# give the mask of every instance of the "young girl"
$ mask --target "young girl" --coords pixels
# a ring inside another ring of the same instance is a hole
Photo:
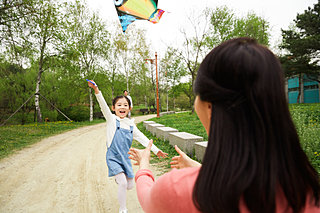
[[[118,198],[120,207],[119,212],[123,213],[127,212],[126,205],[126,190],[132,189],[134,184],[133,180],[134,176],[133,170],[128,152],[134,138],[136,140],[146,147],[150,140],[142,133],[139,130],[134,123],[134,121],[126,117],[131,109],[131,104],[129,99],[124,96],[118,96],[113,99],[112,110],[116,114],[112,114],[103,96],[99,90],[97,85],[91,80],[94,83],[88,82],[88,86],[94,89],[96,97],[99,103],[102,112],[107,122],[107,144],[108,150],[106,154],[106,160],[110,177],[115,175],[115,182],[119,185],[118,192]],[[161,152],[156,146],[152,146],[152,151],[159,157],[167,158],[167,153]]]

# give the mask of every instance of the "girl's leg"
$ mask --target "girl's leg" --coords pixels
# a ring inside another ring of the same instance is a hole
[[[129,190],[133,188],[134,186],[134,179],[132,178],[128,178],[126,175],[127,183],[127,190]]]
[[[128,186],[126,176],[124,173],[120,173],[116,175],[115,176],[116,181],[118,184],[118,199],[120,207],[119,211],[123,211],[126,210],[126,191]]]

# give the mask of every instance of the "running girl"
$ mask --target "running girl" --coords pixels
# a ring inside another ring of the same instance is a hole
[[[112,114],[104,98],[97,85],[92,80],[88,82],[88,86],[94,89],[96,97],[99,103],[102,112],[107,122],[107,144],[108,150],[106,154],[106,160],[108,168],[109,177],[115,176],[115,180],[118,185],[118,199],[120,207],[119,212],[122,213],[127,213],[126,202],[126,190],[132,189],[134,184],[133,180],[134,176],[132,165],[128,153],[133,140],[134,139],[141,143],[145,148],[149,144],[149,140],[136,126],[133,120],[126,118],[131,109],[131,104],[128,98],[124,96],[118,96],[112,100],[112,110],[116,115]],[[159,158],[166,158],[168,154],[163,152],[153,145],[151,149]]]

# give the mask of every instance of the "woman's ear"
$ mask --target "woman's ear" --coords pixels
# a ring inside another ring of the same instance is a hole
[[[212,106],[213,108],[212,103],[208,102],[206,102],[207,106],[207,112],[206,112],[210,121],[211,121],[212,111]]]

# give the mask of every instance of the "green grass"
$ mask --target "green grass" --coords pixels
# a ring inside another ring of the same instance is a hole
[[[137,126],[141,131],[141,132],[145,134],[147,138],[152,139],[153,139],[154,146],[155,145],[164,152],[167,153],[168,153],[168,157],[164,159],[160,159],[155,155],[151,152],[150,164],[157,165],[157,166],[161,171],[163,173],[169,171],[170,167],[170,162],[172,157],[177,155],[177,154],[174,148],[170,145],[169,145],[168,141],[164,141],[159,139],[154,136],[148,131],[144,128],[143,124],[142,122],[137,125]],[[143,146],[138,142],[134,140],[132,146],[139,149],[144,149],[144,146]]]
[[[153,118],[149,120],[151,120],[164,125],[170,127],[177,129],[181,132],[186,132],[203,137],[206,142],[208,139],[208,137],[206,132],[196,113],[186,112],[182,113],[180,113],[172,114],[158,118]]]
[[[92,122],[51,122],[40,124],[16,125],[12,125],[0,127],[0,159],[5,157],[14,152],[39,141],[43,138],[62,133],[63,132],[80,127],[104,122],[104,120],[96,120]],[[290,112],[297,128],[298,134],[300,138],[302,148],[304,149],[312,164],[320,175],[320,104],[294,104],[290,106]],[[149,119],[162,124],[166,126],[178,129],[181,132],[188,132],[203,137],[205,141],[208,139],[206,132],[196,114],[197,113],[181,113],[171,114],[157,118]],[[165,171],[169,170],[171,158],[177,154],[173,147],[166,142],[153,136],[144,128],[142,122],[136,126],[149,138],[153,139],[156,146],[169,154],[168,158],[159,160],[156,156],[152,157],[151,163],[163,165],[161,168]],[[137,142],[133,142],[134,147],[142,148],[144,147]]]
[[[4,126],[0,127],[0,159],[4,158],[18,150],[22,149],[41,140],[42,139],[54,135],[58,134],[77,128],[90,125],[100,123],[105,121],[103,120],[96,120],[92,122],[86,121],[88,122],[72,122],[68,121],[50,122],[43,123],[41,124],[35,123],[24,125],[12,125]]]
[[[320,175],[320,104],[294,104],[290,106],[290,110],[292,117],[297,129],[298,134],[300,138],[301,145],[306,154],[310,160],[311,163]],[[178,113],[164,116],[157,118],[149,119],[169,127],[175,128],[182,132],[182,131],[201,136],[206,140],[208,140],[206,132],[200,121],[195,113]],[[166,167],[168,168],[168,163],[173,156],[177,155],[173,147],[172,147],[166,142],[160,140],[154,137],[143,127],[141,122],[138,127],[147,137],[154,140],[156,145],[161,149],[166,150],[169,154],[169,159],[167,159]],[[157,163],[157,159],[153,160]]]
[[[318,172],[320,175],[320,104],[290,104],[290,110],[294,123],[295,123],[300,140],[301,145],[311,162],[313,166]]]
[[[149,119],[158,123],[163,124],[166,126],[178,129],[181,133],[182,131],[187,132],[201,136],[206,140],[208,138],[205,130],[196,114],[197,113],[184,112],[186,113],[179,113],[167,115],[159,118],[155,118]],[[174,148],[170,145],[168,141],[164,141],[159,139],[154,136],[148,131],[144,127],[142,122],[137,125],[137,126],[149,139],[153,139],[154,144],[160,149],[168,154],[168,158],[164,159],[158,159],[158,157],[151,153],[151,158],[150,163],[158,165],[158,166],[162,172],[167,172],[170,168],[170,162],[172,157],[178,155]],[[133,147],[143,149],[144,147],[140,144],[134,140]],[[196,159],[193,157],[195,161]]]

